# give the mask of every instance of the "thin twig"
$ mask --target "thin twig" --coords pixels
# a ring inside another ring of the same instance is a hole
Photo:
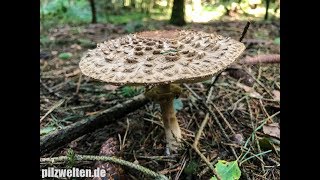
[[[248,21],[246,24],[246,25],[243,31],[239,40],[241,42],[246,34],[248,29],[249,28],[251,23]]]
[[[80,87],[82,79],[82,72],[79,76],[79,79],[77,85],[75,94],[78,94]]]
[[[228,136],[220,122],[217,117],[215,113],[207,106],[205,106],[211,115],[212,116],[213,116],[221,131],[225,138],[229,141],[230,141],[230,140],[229,136]]]
[[[120,159],[113,157],[105,156],[101,156],[83,155],[74,155],[74,160],[77,161],[102,161],[111,162],[117,164],[123,165],[137,170],[145,174],[155,178],[158,179],[164,180],[168,180],[168,178],[167,177],[163,175],[153,171],[140,165],[132,163],[131,162]],[[47,163],[61,162],[66,162],[71,158],[67,156],[58,156],[60,157],[46,158],[40,158],[40,162],[43,163]]]
[[[193,145],[193,146],[197,147],[199,142],[199,140],[203,131],[203,130],[209,119],[209,114],[207,113],[199,128],[199,129],[195,137],[195,139]]]
[[[136,158],[146,159],[155,160],[168,160],[177,161],[175,160],[170,158],[174,158],[177,156],[171,155],[169,156],[136,156]]]
[[[206,101],[206,103],[208,103],[211,97],[214,85],[215,84],[222,73],[221,71],[220,73],[215,76],[211,79],[211,83],[209,87],[210,87],[208,95]]]
[[[193,143],[192,147],[197,153],[201,158],[207,165],[212,171],[218,180],[222,179],[219,177],[221,176],[219,176],[214,168],[214,167],[210,162],[200,151],[197,146],[198,146],[198,143],[204,128],[205,127],[207,123],[209,118],[209,114],[207,113],[204,119],[201,124],[199,129],[195,137],[194,143]]]
[[[45,84],[43,83],[41,79],[40,78],[40,83],[48,92],[49,90],[49,93],[54,95],[58,97],[59,98],[65,98],[63,97],[58,93],[55,92]]]
[[[126,138],[129,128],[129,120],[127,117],[127,126],[124,137],[122,143],[122,149],[124,147]]]
[[[265,107],[261,99],[259,99],[259,102],[263,111],[267,116],[270,120],[271,121],[273,120],[271,119],[269,114],[265,108]]]
[[[179,180],[179,178],[184,169],[187,162],[186,155],[184,154],[182,158],[182,162],[181,163],[182,165],[180,169],[176,175],[174,179],[175,180]]]
[[[202,98],[190,88],[187,84],[183,83],[184,87],[186,87],[197,99],[202,100]]]
[[[205,168],[197,175],[199,178],[200,180],[201,176],[202,176],[207,173],[210,168],[208,166]],[[219,160],[222,158],[218,156],[216,159],[211,162],[212,165],[216,164],[218,161]]]
[[[257,145],[258,153],[259,155],[260,153],[260,159],[263,161],[259,164],[261,164],[261,168],[263,173],[265,173],[265,169],[264,164],[265,164],[263,160],[263,157],[261,153],[262,153],[260,146],[260,144],[258,140],[257,136],[255,136],[255,140]]]
[[[218,180],[221,180],[220,176],[219,176],[214,167],[209,161],[200,151],[198,148],[199,147],[194,147],[192,144],[192,147],[197,153],[201,158],[207,165],[212,171],[214,175],[215,175]]]
[[[213,105],[213,106],[215,109],[219,114],[224,121],[227,125],[233,134],[234,136],[236,134],[232,127],[228,121],[224,116],[214,104]]]
[[[59,101],[51,107],[47,113],[40,119],[40,124],[44,118],[45,119],[52,111],[53,111],[64,103],[65,99],[62,99]]]

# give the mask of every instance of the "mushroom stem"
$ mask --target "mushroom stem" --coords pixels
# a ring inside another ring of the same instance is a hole
[[[160,104],[162,116],[162,120],[164,125],[165,132],[167,145],[170,150],[176,151],[180,145],[181,139],[182,137],[181,132],[176,115],[173,104],[174,102],[174,98],[178,96],[181,92],[181,88],[178,86],[171,84],[167,84],[165,85],[160,85],[151,89],[150,91],[146,92],[146,96]]]
[[[170,150],[175,150],[180,146],[181,138],[181,131],[175,114],[174,109],[173,103],[174,97],[172,97],[160,102],[160,105],[162,113],[162,120],[164,124],[166,139],[167,142]]]

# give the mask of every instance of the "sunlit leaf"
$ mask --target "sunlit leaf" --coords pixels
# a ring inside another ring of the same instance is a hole
[[[238,165],[237,161],[234,161],[228,162],[224,160],[219,160],[217,164],[215,165],[215,169],[220,177],[221,177],[221,180],[238,180],[240,178],[241,174],[241,172]],[[214,176],[209,180],[216,180],[218,179]]]

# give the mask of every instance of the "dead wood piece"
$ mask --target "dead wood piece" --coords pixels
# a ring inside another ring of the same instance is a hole
[[[81,136],[94,131],[99,128],[101,128],[110,123],[124,116],[129,113],[134,111],[145,105],[148,101],[143,94],[136,96],[129,100],[121,104],[119,104],[94,115],[84,118],[75,123],[53,132],[40,138],[40,156],[47,152],[63,145],[64,145]]]
[[[240,62],[243,64],[248,64],[253,65],[251,64],[267,63],[280,63],[280,55],[278,54],[265,54],[263,55],[259,55],[252,57],[247,57]]]

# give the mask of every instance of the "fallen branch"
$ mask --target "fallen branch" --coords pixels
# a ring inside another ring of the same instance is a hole
[[[134,111],[146,104],[148,101],[143,94],[141,94],[129,100],[98,113],[97,114],[86,117],[79,121],[63,128],[55,131],[40,138],[40,156],[47,152],[63,145],[64,145],[81,136],[94,131],[99,128],[101,128],[110,123],[124,116],[129,113]]]
[[[248,64],[253,65],[251,64],[267,63],[280,63],[280,55],[278,54],[265,54],[263,55],[259,55],[252,57],[247,57],[241,61],[239,62],[243,64]]]
[[[153,171],[140,165],[136,164],[120,159],[113,157],[106,156],[102,156],[82,155],[74,155],[72,158],[73,160],[78,161],[102,161],[111,162],[122,165],[127,166],[134,169],[139,171],[146,175],[150,176],[156,179],[163,180],[168,180],[168,178],[167,177],[163,175]],[[66,156],[58,156],[60,157],[46,158],[40,158],[40,162],[43,163],[65,162],[67,162],[70,160],[70,157]]]

